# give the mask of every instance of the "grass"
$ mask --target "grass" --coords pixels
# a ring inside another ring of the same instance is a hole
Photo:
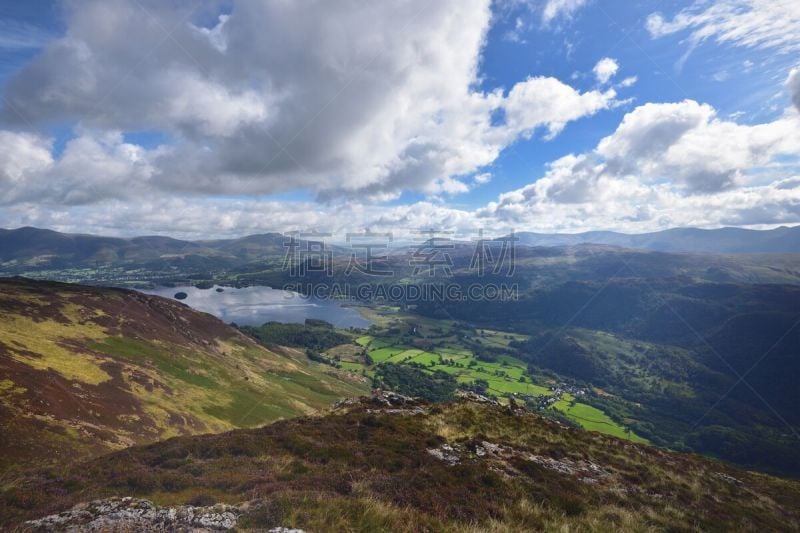
[[[342,361],[338,363],[344,371],[345,370],[352,372],[360,373],[364,367],[362,363],[346,361]]]
[[[192,353],[182,355],[181,351],[134,339],[119,337],[109,337],[99,342],[90,342],[88,347],[114,357],[123,358],[135,363],[153,363],[161,373],[171,376],[182,381],[187,384],[210,389],[217,388],[217,382],[206,375],[204,367],[208,366],[196,357],[192,358]]]
[[[271,403],[273,400],[262,393],[246,389],[230,390],[228,394],[233,400],[227,405],[214,405],[205,409],[208,414],[221,420],[229,421],[233,427],[250,427],[296,415],[297,411],[284,406]]]
[[[103,328],[91,323],[67,323],[50,318],[35,321],[32,317],[20,315],[4,314],[0,319],[0,341],[16,360],[38,370],[51,370],[58,373],[66,379],[94,385],[107,381],[112,377],[100,367],[101,360],[93,356],[88,349],[79,354],[73,345],[103,338],[108,334]]]
[[[393,346],[391,347],[387,347],[379,348],[375,350],[370,350],[368,353],[375,363],[381,363],[387,361],[396,355],[410,349],[405,346]]]
[[[571,395],[565,394],[561,400],[553,404],[552,408],[557,410],[563,413],[578,424],[585,429],[600,432],[635,442],[646,443],[646,439],[641,438],[629,430],[623,427],[610,418],[602,411],[592,406],[582,403],[576,402]]]
[[[373,340],[373,337],[368,335],[364,335],[366,336],[361,336],[356,338],[355,341],[359,346],[365,347],[369,345]]]

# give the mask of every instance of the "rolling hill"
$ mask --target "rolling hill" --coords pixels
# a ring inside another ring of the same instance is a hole
[[[145,265],[161,262],[182,264],[188,259],[205,259],[205,266],[237,265],[271,256],[282,257],[285,252],[285,236],[275,233],[252,235],[236,239],[189,241],[160,236],[147,236],[128,238],[109,237],[83,234],[71,234],[30,227],[14,229],[0,229],[0,264],[4,263],[6,269],[12,268],[34,267],[58,269],[63,268],[94,267],[100,265]]]
[[[0,474],[32,464],[57,463],[180,435],[217,432],[234,428],[256,426],[282,418],[311,413],[328,406],[343,397],[361,394],[368,388],[355,378],[309,361],[301,351],[285,348],[267,349],[212,316],[195,311],[178,302],[121,289],[98,288],[14,278],[0,280],[0,427]]]

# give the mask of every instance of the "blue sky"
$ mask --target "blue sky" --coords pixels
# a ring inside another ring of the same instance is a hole
[[[0,226],[43,225],[65,230],[215,236],[316,225],[346,229],[437,224],[467,232],[479,226],[555,232],[608,229],[636,232],[676,226],[770,226],[799,223],[797,108],[792,105],[800,54],[800,7],[756,0],[604,2],[597,0],[474,0],[431,7],[416,0],[381,5],[345,0],[305,9],[284,7],[277,2],[198,2],[194,4],[137,0],[29,1],[0,5],[0,89],[3,93],[0,157]],[[602,59],[616,66],[606,80],[592,71]]]
[[[690,98],[713,105],[722,116],[739,113],[738,122],[755,123],[773,118],[782,112],[785,103],[770,100],[781,90],[787,71],[797,63],[797,55],[776,56],[771,50],[750,50],[745,53],[734,47],[705,43],[693,50],[681,66],[681,60],[688,51],[685,32],[652,40],[645,25],[648,16],[658,11],[669,17],[694,4],[690,1],[649,0],[632,2],[591,2],[571,19],[553,27],[545,27],[524,3],[502,14],[491,30],[481,66],[484,88],[508,87],[530,75],[545,75],[571,81],[572,85],[587,90],[597,85],[591,71],[601,57],[614,57],[620,65],[620,77],[637,76],[635,88],[623,93],[623,97],[634,99],[630,104],[601,113],[565,130],[556,140],[542,143],[540,138],[521,141],[502,154],[491,168],[496,177],[491,186],[470,194],[472,202],[479,203],[485,200],[487,194],[497,194],[529,182],[531,174],[542,175],[546,163],[567,153],[588,151],[603,137],[612,133],[624,115],[638,104],[646,102],[675,102]],[[523,20],[524,27],[515,40],[508,36],[516,28],[517,20]],[[744,61],[751,61],[754,65],[746,70]]]

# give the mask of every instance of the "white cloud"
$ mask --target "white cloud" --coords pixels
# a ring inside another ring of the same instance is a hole
[[[491,0],[396,0],[368,6],[357,0],[334,3],[321,0],[300,4],[278,0],[240,1],[211,28],[199,27],[186,18],[192,13],[179,3],[150,0],[89,0],[67,2],[67,34],[48,43],[41,55],[8,82],[7,98],[24,119],[5,108],[6,122],[12,127],[78,120],[88,132],[164,131],[172,141],[168,147],[129,161],[132,185],[116,195],[146,188],[202,194],[263,194],[305,188],[328,200],[342,195],[387,199],[409,189],[432,195],[462,193],[469,189],[465,179],[493,161],[511,143],[544,127],[552,138],[568,123],[614,105],[614,91],[581,93],[553,78],[533,78],[514,85],[506,97],[500,89],[488,93],[476,90],[479,62],[491,20]],[[492,126],[492,112],[504,109],[507,123]],[[67,175],[67,164],[57,178],[68,184],[80,177]],[[94,184],[100,199],[112,188]],[[130,36],[153,47],[131,47]],[[93,201],[88,195],[72,195],[73,201]],[[104,158],[97,160],[114,166],[122,161],[116,153],[113,163]],[[571,13],[570,2],[558,10]]]
[[[0,201],[11,195],[13,191],[26,186],[29,180],[52,167],[53,161],[51,156],[52,144],[50,140],[31,134],[10,132],[0,130],[0,183],[3,192],[0,196]]]
[[[414,231],[423,228],[451,228],[467,236],[476,227],[473,213],[463,210],[448,208],[437,203],[419,202],[410,205],[380,206],[352,202],[323,205],[312,202],[294,202],[251,199],[239,200],[216,198],[182,198],[167,195],[159,197],[145,197],[136,202],[108,200],[88,206],[55,206],[32,202],[17,204],[0,212],[0,227],[19,227],[29,225],[52,228],[60,231],[129,236],[159,234],[192,239],[205,239],[247,235],[257,233],[315,229],[335,233],[341,240],[345,233],[370,228],[395,232],[396,235],[413,235]]]
[[[490,0],[398,0],[364,7],[364,2],[311,0],[312,6],[277,0],[238,3],[210,29],[190,24],[175,3],[139,0],[67,1],[67,31],[10,82],[5,95],[25,119],[6,109],[6,124],[0,135],[0,226],[39,225],[60,229],[112,233],[167,233],[196,238],[313,227],[328,229],[450,227],[465,231],[479,227],[552,230],[611,229],[641,231],[679,225],[762,224],[800,222],[800,120],[794,106],[768,124],[745,125],[719,116],[711,106],[691,101],[637,106],[595,149],[554,160],[540,179],[505,194],[478,211],[450,208],[432,200],[391,206],[379,203],[410,189],[433,197],[462,193],[492,179],[486,168],[513,142],[539,134],[549,140],[571,122],[620,105],[616,92],[637,82],[633,76],[614,84],[618,66],[610,57],[597,64],[595,75],[605,88],[582,92],[552,77],[533,76],[504,89],[478,90],[478,67],[491,19]],[[712,8],[699,5],[669,20],[652,16],[649,25],[654,36],[688,30],[694,38],[784,50],[794,36],[780,37],[783,20],[757,29],[750,18],[735,19],[751,25],[748,33],[725,30],[726,10],[713,11],[720,19],[698,18]],[[79,122],[74,137],[58,153],[49,137],[19,130],[65,121]],[[264,201],[261,195],[298,188],[313,191],[326,203]],[[153,130],[165,133],[169,143],[149,149],[126,140],[124,132]],[[585,2],[548,2],[549,22],[574,14]],[[800,72],[794,69],[785,84],[800,111]],[[149,54],[130,45],[130,34],[147,43],[164,42]],[[174,41],[164,36],[162,28],[175,29]],[[252,194],[250,201],[219,196]]]
[[[542,20],[544,24],[548,24],[557,19],[563,17],[570,17],[581,8],[585,6],[588,2],[588,0],[547,0],[542,12]]]
[[[765,124],[743,125],[718,117],[712,107],[692,101],[642,105],[628,113],[615,131],[589,152],[564,156],[552,162],[544,176],[526,186],[501,194],[496,201],[474,211],[448,207],[439,203],[421,202],[405,205],[381,205],[363,201],[335,201],[330,204],[187,197],[168,194],[136,195],[137,201],[108,198],[90,205],[76,206],[46,203],[37,198],[15,203],[0,212],[0,226],[41,225],[69,231],[91,231],[110,234],[159,233],[195,238],[295,229],[323,228],[340,234],[365,228],[398,232],[425,227],[447,228],[468,236],[480,227],[500,235],[508,230],[569,231],[604,229],[638,232],[678,226],[762,225],[800,223],[800,115],[791,108],[784,116]],[[76,154],[63,157],[93,176],[104,169],[118,169],[112,181],[123,184],[132,166],[121,161],[136,161],[141,183],[146,180],[155,152],[138,153],[118,137],[96,138],[87,133],[66,150]],[[50,163],[45,140],[7,137],[9,141],[28,146],[27,152],[47,170],[67,163]],[[473,176],[474,185],[485,181],[489,176]]]
[[[619,69],[619,65],[616,60],[606,57],[598,61],[598,62],[593,69],[593,71],[598,82],[605,85],[611,78],[615,76]]]
[[[763,49],[772,49],[782,53],[800,52],[800,3],[793,1],[759,0],[719,0],[714,2],[698,1],[691,6],[682,10],[669,21],[661,13],[653,13],[647,18],[646,26],[652,37],[656,38],[689,30],[692,46],[711,38],[719,43],[724,43],[743,47]]]
[[[508,128],[515,134],[530,135],[532,131],[541,126],[547,127],[550,137],[559,133],[567,123],[585,116],[591,115],[615,105],[616,92],[612,89],[603,92],[595,90],[581,93],[569,86],[553,78],[535,77],[515,85],[510,92],[504,104]]]
[[[718,118],[712,106],[688,100],[670,104],[646,104],[635,109],[626,115],[615,132],[603,139],[593,151],[577,155],[569,155],[552,162],[544,176],[527,186],[505,193],[477,213],[477,217],[493,221],[492,225],[513,225],[526,229],[572,231],[601,228],[634,231],[644,231],[676,226],[715,227],[724,224],[744,225],[800,222],[800,115],[792,111],[770,123],[751,125],[742,125]]]
[[[746,126],[718,119],[713,107],[688,100],[677,104],[645,104],[626,115],[616,132],[599,143],[597,153],[605,162],[604,171],[618,176],[632,175],[649,182],[667,180],[690,193],[706,193],[732,188],[751,179],[745,173],[767,164],[780,155],[790,156],[800,154],[800,122],[796,114],[784,117],[768,124]]]
[[[425,202],[391,206],[376,204],[366,200],[323,204],[183,196],[167,193],[148,194],[150,181],[162,179],[152,164],[164,155],[162,149],[146,151],[125,142],[118,133],[98,134],[87,130],[68,144],[60,160],[51,160],[49,140],[26,134],[1,133],[3,144],[17,147],[13,152],[0,151],[0,173],[9,191],[28,191],[0,213],[0,226],[39,225],[74,231],[93,231],[113,234],[164,233],[194,238],[320,227],[341,233],[367,227],[392,231],[424,227],[450,228],[465,234],[481,227],[500,233],[507,230],[576,231],[602,228],[629,231],[645,231],[674,226],[716,227],[723,224],[748,225],[795,223],[800,222],[800,115],[791,108],[784,116],[765,124],[743,125],[719,117],[711,106],[689,101],[674,103],[641,105],[627,114],[616,129],[591,151],[559,158],[551,163],[546,174],[527,186],[500,195],[497,200],[476,211],[450,208],[438,203]],[[442,191],[468,186],[460,180],[441,180],[432,186]],[[471,184],[477,186],[489,180],[486,174],[471,177]],[[79,168],[82,180],[66,180],[59,177],[74,174]],[[80,206],[82,195],[93,196],[95,203]],[[120,190],[130,193],[118,200]]]
[[[147,151],[139,146],[125,142],[120,132],[107,131],[101,132],[81,129],[78,136],[67,142],[58,158],[52,156],[53,145],[52,140],[38,135],[0,130],[0,182],[3,186],[0,190],[0,204],[7,206],[23,202],[38,201],[50,205],[55,204],[74,205],[96,202],[111,198],[122,198],[134,201],[144,195],[152,193],[152,187],[148,182],[155,174],[154,161],[167,150],[162,148]]]
[[[475,176],[474,176],[473,180],[475,184],[479,185],[483,185],[489,183],[493,177],[491,173],[482,173]]]
[[[526,42],[524,37],[524,33],[526,29],[525,24],[522,17],[516,17],[515,20],[513,29],[509,30],[504,34],[503,38],[508,41],[522,44]]]

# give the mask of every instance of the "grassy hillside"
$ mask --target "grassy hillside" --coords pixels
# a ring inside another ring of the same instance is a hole
[[[311,413],[343,397],[362,394],[368,387],[354,376],[309,361],[301,351],[277,348],[271,351],[213,317],[193,310],[180,303],[131,291],[31,281],[19,279],[0,279],[0,427],[0,473],[42,461],[60,462],[180,435],[225,431],[237,427],[252,427],[283,418]]]
[[[227,434],[175,438],[165,442],[115,453],[64,469],[31,473],[0,492],[0,526],[11,526],[24,520],[62,511],[81,501],[127,495],[146,498],[160,505],[234,503],[238,530],[295,527],[310,531],[728,531],[797,530],[800,526],[800,483],[738,470],[719,462],[690,455],[672,453],[595,433],[572,429],[519,409],[468,402],[433,405],[383,397],[356,403],[325,416],[292,419],[254,430],[237,430]]]

